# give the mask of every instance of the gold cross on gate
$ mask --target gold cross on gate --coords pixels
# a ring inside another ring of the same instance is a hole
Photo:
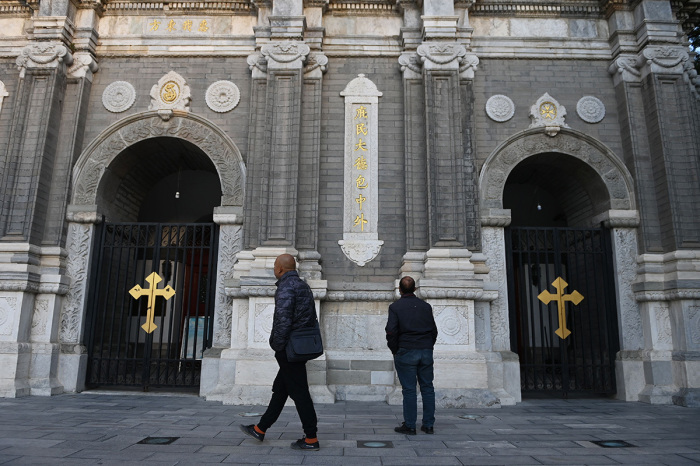
[[[571,302],[575,305],[578,305],[584,298],[578,291],[574,291],[570,294],[563,294],[563,290],[569,285],[559,276],[551,285],[557,290],[557,294],[552,294],[546,290],[540,293],[538,297],[544,304],[548,304],[555,299],[557,300],[558,311],[559,327],[555,332],[561,339],[566,339],[571,333],[566,327],[565,302],[567,301]]]
[[[162,289],[156,289],[157,284],[163,280],[155,271],[144,280],[150,284],[150,288],[146,289],[142,289],[139,285],[134,286],[129,292],[134,299],[138,299],[143,296],[148,296],[147,321],[142,327],[147,333],[152,333],[157,327],[154,322],[154,313],[155,299],[157,296],[161,296],[168,300],[175,294],[175,290],[172,287],[168,286]]]

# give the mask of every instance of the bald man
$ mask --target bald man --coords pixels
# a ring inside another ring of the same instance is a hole
[[[316,326],[317,320],[313,295],[310,288],[297,274],[295,258],[288,254],[279,255],[274,264],[277,289],[275,296],[275,308],[269,344],[274,351],[279,366],[279,370],[272,386],[273,394],[267,409],[257,425],[240,425],[241,430],[248,435],[260,441],[264,440],[265,432],[276,422],[289,396],[294,402],[301,421],[305,436],[290,445],[293,449],[302,450],[317,451],[320,447],[317,437],[317,418],[309,390],[305,362],[288,362],[285,351],[291,332],[300,328]]]

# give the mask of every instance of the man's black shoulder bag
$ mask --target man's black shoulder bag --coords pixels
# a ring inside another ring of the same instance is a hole
[[[323,346],[321,336],[319,323],[316,318],[314,327],[307,327],[295,330],[291,332],[286,348],[287,361],[291,362],[303,362],[318,358],[323,354]]]

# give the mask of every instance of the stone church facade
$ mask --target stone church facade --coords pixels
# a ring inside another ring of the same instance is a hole
[[[307,366],[315,401],[402,399],[383,332],[389,303],[396,299],[398,278],[409,274],[417,280],[419,295],[432,304],[440,335],[435,349],[437,398],[440,406],[497,406],[518,403],[526,392],[544,390],[555,396],[585,390],[630,401],[700,405],[700,85],[684,36],[700,18],[697,1],[639,0],[520,2],[492,0],[283,0],[263,1],[1,0],[0,19],[0,395],[10,397],[80,391],[96,386],[159,387],[186,381],[208,399],[235,404],[266,403],[277,365],[267,344],[274,305],[273,261],[280,253],[292,253],[316,298],[327,353]],[[141,245],[134,231],[156,232],[157,241]],[[170,375],[151,378],[164,356]],[[171,241],[164,231],[195,235]]]

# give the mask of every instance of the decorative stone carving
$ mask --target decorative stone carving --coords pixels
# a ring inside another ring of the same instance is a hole
[[[691,92],[695,97],[696,99],[700,99],[700,77],[694,66],[694,64],[690,59],[684,63],[684,79],[689,85]],[[0,99],[0,105],[1,103],[1,97]]]
[[[228,136],[211,122],[201,117],[191,114],[163,121],[152,112],[142,112],[130,116],[109,127],[89,145],[81,155],[74,169],[74,185],[72,205],[95,205],[98,185],[107,166],[128,146],[142,140],[166,135],[187,140],[200,148],[213,161],[219,175],[222,189],[222,205],[242,206],[244,200],[245,170],[240,153]]]
[[[530,111],[531,123],[530,128],[541,127],[545,127],[545,133],[550,136],[556,136],[562,127],[566,128],[570,127],[565,123],[566,109],[547,93],[546,93],[538,99],[536,103],[532,106]]]
[[[85,299],[85,294],[87,283],[87,275],[93,226],[89,224],[70,223],[68,230],[68,260],[66,274],[72,281],[63,303],[59,326],[59,339],[61,343],[80,343],[79,338]]]
[[[637,58],[637,67],[640,69],[647,65],[652,73],[674,73],[681,74],[683,71],[683,65],[688,59],[688,52],[682,48],[670,46],[654,46],[652,47],[646,47]]]
[[[687,322],[688,328],[687,332],[688,340],[688,345],[689,349],[695,349],[700,348],[700,307],[696,306],[692,306],[688,308],[687,314],[688,316]]]
[[[570,129],[562,129],[557,139],[542,135],[541,130],[530,129],[517,134],[499,146],[488,158],[484,164],[479,178],[481,210],[496,209],[503,209],[502,196],[505,183],[511,171],[516,165],[530,156],[545,152],[563,153],[574,157],[591,166],[603,180],[611,196],[611,209],[628,210],[633,208],[631,195],[633,191],[631,174],[615,155],[598,141],[586,135]]]
[[[435,320],[439,330],[437,344],[447,344],[451,345],[460,344],[465,345],[469,344],[469,336],[468,321],[465,315],[459,309],[454,306],[446,305],[435,305],[433,309]]]
[[[434,43],[425,43],[420,45],[417,49],[417,53],[423,65],[429,69],[438,68],[444,68],[451,67],[458,68],[467,53],[466,49],[463,45],[455,43],[443,43],[438,42]]]
[[[482,242],[482,250],[488,258],[489,272],[489,280],[498,284],[498,297],[491,303],[490,314],[490,324],[492,348],[497,351],[510,350],[510,334],[508,308],[508,284],[505,254],[505,246],[504,229],[496,227],[483,227],[481,236]]]
[[[272,303],[259,303],[255,305],[254,336],[253,341],[259,343],[267,343],[271,333],[274,313],[275,305]]]
[[[14,318],[17,313],[17,303],[18,299],[15,297],[4,297],[0,296],[0,335],[12,335]]]
[[[134,86],[125,81],[115,81],[108,85],[103,92],[102,99],[103,105],[109,112],[118,113],[126,111],[134,104],[136,97],[136,92]]]
[[[277,69],[299,69],[305,61],[310,51],[309,46],[302,42],[290,41],[283,41],[285,42],[273,43],[264,45],[261,49],[262,56],[267,59],[267,66]]]
[[[214,347],[230,347],[231,343],[232,308],[231,301],[225,294],[225,281],[232,278],[237,255],[240,251],[242,246],[242,229],[240,225],[221,225],[219,239],[219,251],[217,267],[216,294],[214,334]]]
[[[580,118],[586,122],[591,123],[597,123],[603,120],[605,116],[606,110],[602,101],[592,96],[584,96],[578,101],[576,109]]]
[[[159,80],[157,84],[153,86],[150,93],[151,99],[151,104],[148,110],[167,110],[165,111],[179,110],[189,112],[189,106],[191,98],[191,94],[190,89],[183,77],[174,71],[170,71]]]
[[[32,320],[31,335],[34,338],[42,336],[46,333],[46,329],[49,317],[49,302],[48,298],[36,298],[34,306],[34,312]]]
[[[205,97],[206,102],[210,109],[219,113],[224,113],[233,110],[238,104],[240,100],[240,92],[238,87],[233,82],[222,80],[214,83],[208,87]]]
[[[612,75],[618,76],[625,82],[638,82],[641,75],[640,71],[636,67],[636,58],[632,56],[621,56],[612,62],[607,71]]]
[[[4,99],[4,98],[9,96],[9,94],[6,89],[5,85],[1,80],[0,83],[0,111],[2,110],[2,106]]]
[[[398,58],[400,69],[404,74],[404,79],[421,79],[422,75],[422,65],[421,58],[414,52],[405,52]]]
[[[310,53],[308,56],[306,66],[304,72],[305,77],[315,77],[319,78],[327,71],[328,57],[321,53]]]
[[[64,63],[69,66],[73,63],[73,58],[65,46],[59,43],[49,43],[37,42],[24,47],[19,57],[17,58],[16,63],[20,72],[20,77],[24,77],[25,72],[27,68],[56,68],[59,64]]]
[[[378,99],[382,94],[371,80],[367,79],[362,73],[353,79],[340,94],[345,98],[344,191],[343,239],[338,242],[345,256],[361,267],[378,256],[383,243],[379,238],[377,230],[379,210],[378,171]]]
[[[99,67],[93,56],[90,53],[80,52],[73,56],[74,59],[72,64],[67,71],[67,75],[72,78],[82,78],[89,76],[91,81],[91,75],[88,75],[89,70],[91,74],[98,71]]]
[[[504,122],[509,120],[513,117],[515,110],[515,106],[512,100],[508,97],[504,95],[494,95],[487,100],[486,105],[486,114],[493,120],[499,122]]]
[[[257,52],[252,54],[247,57],[247,63],[252,73],[253,79],[265,77],[267,72],[267,62],[265,58],[261,53]]]

